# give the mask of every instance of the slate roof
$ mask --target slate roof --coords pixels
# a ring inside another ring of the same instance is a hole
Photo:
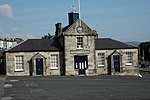
[[[40,51],[60,51],[62,48],[58,42],[59,41],[57,41],[53,39],[29,39],[23,42],[11,49],[5,52],[32,52],[30,51],[34,52],[35,50],[35,52]]]
[[[95,49],[98,50],[102,50],[109,49],[107,50],[114,49],[132,49],[137,47],[132,46],[122,42],[109,38],[99,38],[95,40]]]
[[[5,52],[31,52],[46,51],[62,51],[63,49],[63,48],[60,44],[57,39],[29,39],[23,42],[11,49]],[[116,40],[109,38],[99,38],[95,40],[95,49],[98,50],[104,50],[108,49],[106,50],[115,49],[132,49],[137,47],[132,46]]]

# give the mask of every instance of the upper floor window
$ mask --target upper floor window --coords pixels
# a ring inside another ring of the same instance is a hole
[[[7,49],[7,42],[5,40],[3,43],[3,48],[6,49]]]
[[[83,37],[77,37],[77,49],[83,49]]]
[[[23,56],[17,55],[19,56],[15,56],[15,71],[23,71],[24,67],[24,63]]]
[[[132,65],[133,61],[132,58],[133,60],[133,53],[131,52],[126,52],[126,65]]]
[[[105,53],[98,53],[98,58],[97,63],[98,61],[98,66],[104,66],[105,64]]]
[[[50,60],[50,69],[58,69],[58,55],[56,54],[52,54]]]
[[[0,47],[4,46],[2,45],[3,43],[1,40],[0,43]]]

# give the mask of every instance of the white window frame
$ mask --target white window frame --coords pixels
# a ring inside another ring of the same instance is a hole
[[[126,59],[126,65],[133,65],[133,52],[126,52],[126,56],[125,61]]]
[[[97,55],[97,62],[98,66],[103,67],[101,66],[105,66],[105,52],[98,52]]]
[[[22,55],[16,55],[15,58],[15,71],[24,71],[24,56]]]
[[[77,38],[76,36],[76,48],[79,49],[83,49],[83,37],[82,36],[78,36]]]
[[[51,54],[50,57],[50,69],[58,69],[59,65],[59,55],[57,54]]]

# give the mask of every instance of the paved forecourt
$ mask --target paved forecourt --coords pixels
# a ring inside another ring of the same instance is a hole
[[[150,94],[149,96],[150,90],[150,76],[149,74],[142,77],[143,78],[136,77],[132,77],[128,76],[124,77],[116,76],[104,76],[86,77],[62,76],[50,76],[42,77],[44,76],[34,77],[7,77],[2,91],[2,95],[0,100],[150,100]]]

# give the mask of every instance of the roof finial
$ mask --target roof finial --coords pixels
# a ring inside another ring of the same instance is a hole
[[[71,6],[72,12],[75,12],[76,14],[77,10],[76,7],[73,5]]]

